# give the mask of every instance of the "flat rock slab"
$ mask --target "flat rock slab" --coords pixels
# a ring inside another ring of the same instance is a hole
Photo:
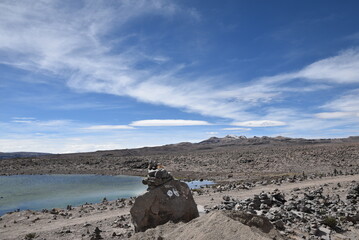
[[[196,203],[193,198],[191,191],[186,183],[181,182],[177,180],[172,180],[156,188],[152,189],[144,194],[136,198],[135,202],[130,211],[135,230],[137,232],[145,231],[150,228],[155,228],[156,226],[164,224],[169,221],[175,222],[181,222],[179,221],[187,222],[199,216]]]

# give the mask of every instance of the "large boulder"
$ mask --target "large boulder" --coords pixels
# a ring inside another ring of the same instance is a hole
[[[177,180],[171,180],[161,185],[156,187],[142,195],[137,197],[130,211],[132,217],[132,221],[135,227],[135,232],[140,232],[164,224],[169,221],[175,222],[181,222],[179,221],[187,222],[199,216],[196,204],[189,188],[186,183],[181,182]]]

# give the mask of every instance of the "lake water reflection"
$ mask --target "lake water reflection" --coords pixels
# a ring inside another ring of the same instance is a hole
[[[130,176],[114,176],[92,175],[15,175],[13,176],[0,176],[0,216],[7,212],[18,209],[23,210],[27,209],[36,210],[56,208],[63,208],[69,205],[75,206],[87,203],[99,203],[105,197],[109,200],[114,200],[118,198],[126,198],[139,195],[146,191],[146,186],[142,184],[142,177]],[[206,181],[199,183],[188,183],[191,188],[196,188],[200,185],[213,183]]]

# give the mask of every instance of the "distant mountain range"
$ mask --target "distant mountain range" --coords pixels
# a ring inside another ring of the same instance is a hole
[[[267,137],[267,136],[247,138],[246,136],[228,135],[222,138],[212,137],[197,144],[201,145],[205,144],[224,145],[232,144],[239,145],[246,145],[269,144],[305,144],[328,143],[336,143],[355,142],[359,142],[359,136],[351,136],[347,138],[317,139],[293,138],[280,136],[274,137]]]
[[[46,153],[32,152],[0,152],[0,160],[3,159],[20,158],[32,157],[36,157],[46,155],[50,155],[50,153]]]

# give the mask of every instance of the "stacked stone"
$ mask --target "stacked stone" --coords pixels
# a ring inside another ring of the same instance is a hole
[[[148,174],[147,178],[143,180],[143,184],[148,185],[148,191],[142,195],[137,197],[130,211],[132,222],[135,228],[135,232],[145,231],[150,228],[154,228],[159,225],[165,224],[169,221],[176,223],[181,221],[183,222],[187,222],[199,216],[198,210],[190,189],[186,183],[174,179],[171,174],[164,169],[160,164],[150,161],[148,169]]]
[[[163,168],[160,164],[156,162],[150,161],[149,163],[148,170],[148,174],[147,178],[142,181],[144,183],[142,184],[148,185],[148,188],[149,190],[162,185],[169,181],[173,180],[173,179],[172,175]]]

